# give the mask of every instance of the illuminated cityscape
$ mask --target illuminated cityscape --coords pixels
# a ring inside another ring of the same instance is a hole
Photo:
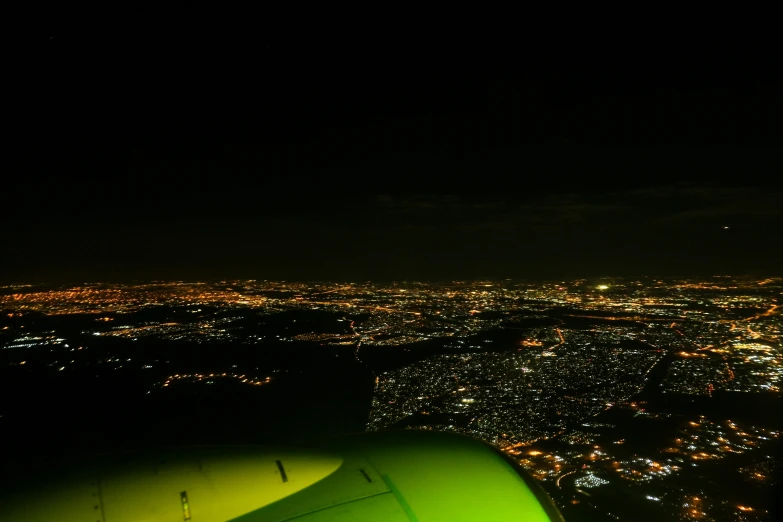
[[[783,320],[780,307],[783,279],[721,278],[703,279],[600,279],[535,283],[516,280],[372,283],[302,283],[250,280],[211,282],[158,282],[142,284],[92,284],[63,288],[11,284],[0,289],[2,365],[9,382],[29,382],[94,372],[96,380],[122,374],[131,376],[135,392],[162,400],[168,394],[215,388],[232,395],[256,387],[260,392],[353,368],[371,389],[362,422],[367,430],[396,429],[443,430],[466,434],[499,447],[537,478],[569,516],[611,520],[629,519],[641,502],[656,520],[771,520],[769,491],[780,481],[780,388],[783,375]],[[10,426],[15,415],[4,411],[0,421]],[[620,494],[627,503],[609,502]]]
[[[776,500],[781,481],[781,431],[783,427],[783,175],[783,85],[775,31],[753,30],[753,38],[687,38],[635,37],[638,29],[607,35],[579,19],[584,35],[564,26],[503,30],[493,24],[483,36],[472,8],[469,23],[390,23],[389,8],[357,18],[336,11],[310,18],[276,4],[253,5],[247,13],[197,1],[169,5],[80,7],[62,3],[39,11],[42,24],[14,62],[8,149],[2,195],[4,223],[0,237],[0,448],[0,512],[23,473],[42,479],[27,491],[63,516],[111,519],[101,508],[48,494],[49,469],[124,457],[172,448],[253,446],[327,448],[356,434],[372,439],[460,440],[465,436],[535,490],[539,484],[569,522],[776,522],[783,519]],[[184,494],[171,496],[185,520],[201,517],[198,494]],[[435,465],[427,487],[446,475],[481,475]],[[381,498],[367,497],[367,506],[383,520]],[[506,506],[486,500],[487,519]],[[364,487],[383,487],[371,479],[350,473]]]

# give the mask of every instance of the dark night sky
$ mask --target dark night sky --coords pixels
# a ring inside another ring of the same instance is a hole
[[[666,48],[656,39],[636,44],[623,36],[561,38],[552,34],[519,32],[403,30],[398,26],[305,24],[273,12],[229,13],[195,3],[160,10],[120,9],[98,13],[106,23],[88,24],[88,11],[51,11],[37,41],[24,53],[15,98],[18,103],[1,197],[5,223],[0,252],[0,279],[7,282],[124,280],[156,278],[365,279],[552,277],[653,274],[780,273],[783,187],[781,75],[769,45],[761,39],[728,44],[724,39]]]

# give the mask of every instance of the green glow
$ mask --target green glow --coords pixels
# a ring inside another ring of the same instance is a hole
[[[527,522],[558,522],[562,519],[546,497],[537,496],[535,484],[529,485],[496,449],[467,437],[435,432],[407,431],[362,434],[320,443],[320,448],[309,449],[270,447],[206,447],[137,455],[130,459],[113,459],[58,475],[53,473],[29,485],[20,484],[16,490],[0,492],[0,521],[49,522],[51,515],[48,505],[40,502],[38,492],[45,486],[51,500],[58,504],[58,522],[81,522],[99,517],[111,522],[170,522],[178,520],[201,522],[285,522],[324,522],[333,520],[387,522],[440,522],[517,520]]]
[[[495,520],[523,520],[529,522],[549,522],[549,518],[536,496],[507,462],[489,446],[465,437],[451,434],[408,431],[400,433],[382,433],[357,439],[353,444],[362,451],[381,474],[390,477],[398,490],[403,493],[407,503],[420,521]]]
[[[550,517],[537,496],[502,455],[488,445],[463,436],[435,432],[406,431],[360,434],[332,444],[327,443],[323,446],[344,456],[344,463],[338,471],[298,493],[231,522],[258,522],[287,520],[298,514],[297,522],[313,522],[330,519],[336,499],[356,517],[344,520],[371,520],[379,522],[440,522],[517,520],[527,522],[555,522],[562,520],[552,504],[551,510],[556,516]],[[377,507],[377,503],[386,503],[386,508],[377,512],[366,511],[370,505]],[[369,484],[359,471],[360,467],[372,475],[373,482]],[[394,499],[395,510],[388,508],[388,502],[380,497]]]
[[[390,478],[386,475],[381,475],[384,481],[394,495],[397,500],[408,517],[412,522],[418,522],[418,519],[415,514],[412,510],[400,491],[396,487]]]

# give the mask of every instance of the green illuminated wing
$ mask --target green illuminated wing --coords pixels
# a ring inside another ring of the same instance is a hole
[[[234,522],[283,522],[295,517],[302,522],[329,520],[371,520],[380,522],[413,521],[484,521],[519,520],[533,522],[546,522],[560,520],[559,515],[549,499],[532,484],[527,483],[517,470],[496,450],[487,445],[468,438],[451,434],[406,431],[400,432],[361,434],[324,447],[343,456],[343,463],[339,470],[306,489],[238,518]]]
[[[553,522],[561,519],[550,500],[525,479],[497,450],[469,438],[448,434],[409,431],[405,432],[362,434],[309,449],[271,447],[199,448],[121,458],[90,465],[5,492],[0,499],[0,520],[27,522],[59,521],[134,522],[282,522],[295,519],[299,522],[348,521],[407,522],[520,520],[534,522]]]

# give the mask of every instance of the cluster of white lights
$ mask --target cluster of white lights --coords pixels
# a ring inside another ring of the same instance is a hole
[[[609,484],[609,481],[596,476],[593,474],[589,474],[576,480],[574,483],[577,487],[584,487],[589,488],[598,487],[605,484]]]

